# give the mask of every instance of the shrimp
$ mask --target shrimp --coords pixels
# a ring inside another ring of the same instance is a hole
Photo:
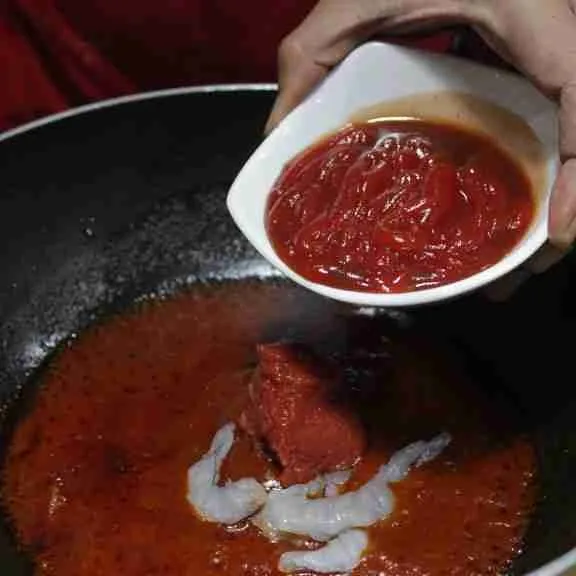
[[[327,573],[348,573],[355,569],[361,561],[364,552],[368,545],[368,538],[365,531],[354,529],[344,532],[324,546],[316,550],[310,551],[292,551],[282,554],[279,561],[278,567],[281,572],[300,572]]]
[[[265,504],[267,497],[266,490],[254,478],[246,478],[233,482],[229,482],[222,486],[218,485],[221,465],[228,454],[234,441],[235,424],[229,423],[220,429],[214,437],[209,451],[197,462],[188,469],[188,489],[187,500],[192,505],[199,517],[206,521],[232,525],[237,523],[251,516]]]
[[[326,496],[337,496],[340,492],[342,488],[349,480],[352,474],[352,470],[343,470],[330,473],[323,476],[323,481],[325,485],[324,494]]]
[[[451,436],[444,432],[428,442],[420,441],[407,446],[393,455],[388,463],[381,466],[376,475],[358,490],[338,495],[312,499],[308,497],[315,484],[293,486],[287,489],[270,491],[265,507],[251,520],[272,542],[278,540],[282,535],[289,534],[310,537],[317,541],[325,542],[352,528],[367,527],[389,516],[394,507],[394,496],[388,484],[400,481],[405,478],[412,467],[421,465],[437,457],[451,441]]]

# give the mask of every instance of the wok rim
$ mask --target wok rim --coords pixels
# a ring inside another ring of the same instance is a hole
[[[192,94],[248,92],[275,92],[279,86],[275,83],[225,83],[221,84],[210,84],[145,91],[102,100],[71,108],[45,116],[0,133],[0,142],[44,126],[72,117],[99,110],[136,102],[160,98]]]
[[[278,85],[274,83],[226,83],[224,84],[215,84],[188,86],[157,90],[145,91],[102,100],[84,105],[75,107],[40,118],[0,133],[0,143],[40,128],[46,126],[81,115],[100,110],[148,100],[196,94],[247,92],[277,92]],[[576,568],[576,545],[575,547],[533,571],[525,574],[524,576],[576,576],[568,572],[572,568]]]

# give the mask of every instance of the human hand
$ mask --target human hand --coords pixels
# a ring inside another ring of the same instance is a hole
[[[559,103],[561,167],[553,189],[549,217],[549,243],[522,267],[489,288],[488,295],[495,299],[504,299],[531,274],[544,271],[561,258],[572,244],[576,233],[576,0],[399,0],[321,0],[300,26],[284,39],[279,50],[279,93],[266,127],[268,132],[317,85],[331,69],[347,56],[357,45],[374,36],[384,34],[394,35],[456,23],[471,25],[497,53],[526,75],[545,94]]]

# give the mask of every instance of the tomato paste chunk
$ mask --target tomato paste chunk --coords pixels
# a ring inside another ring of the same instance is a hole
[[[342,393],[342,382],[336,369],[329,362],[321,360],[297,345],[283,344],[270,344],[258,346],[259,364],[251,383],[251,405],[244,413],[240,423],[259,442],[263,443],[273,454],[281,468],[280,481],[285,485],[310,481],[320,474],[353,466],[361,457],[365,449],[366,441],[364,429],[352,411],[346,408]]]

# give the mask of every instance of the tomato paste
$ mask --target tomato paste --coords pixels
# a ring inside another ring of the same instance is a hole
[[[279,343],[258,346],[259,364],[251,383],[251,401],[243,419],[244,428],[259,442],[264,443],[277,459],[282,469],[280,480],[286,486],[297,483],[307,483],[323,473],[352,468],[360,459],[366,447],[365,433],[351,407],[346,405],[346,396],[343,392],[343,382],[334,368],[300,346]]]
[[[281,259],[296,272],[309,280],[339,288],[371,292],[401,292],[433,287],[463,279],[496,263],[512,249],[529,227],[534,210],[530,181],[519,164],[486,136],[454,125],[412,120],[384,120],[349,126],[309,148],[287,165],[272,190],[267,208],[266,223],[270,240]]]

